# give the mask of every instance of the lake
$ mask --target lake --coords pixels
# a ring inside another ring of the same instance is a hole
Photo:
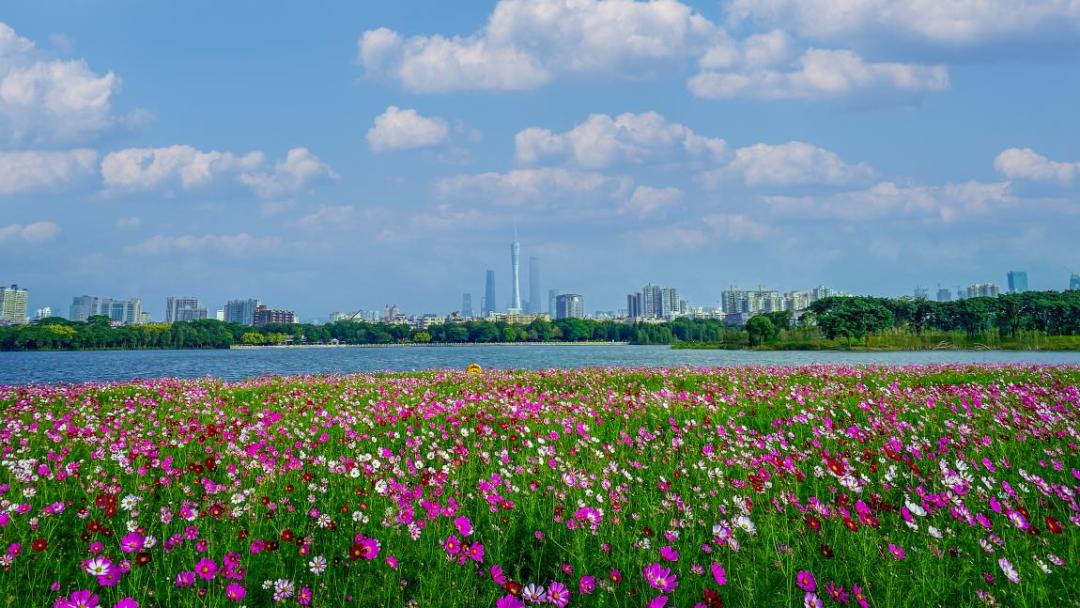
[[[403,371],[446,368],[461,369],[474,362],[486,368],[570,368],[604,366],[637,367],[768,365],[792,366],[819,363],[848,364],[1015,363],[1080,365],[1080,352],[947,351],[887,352],[674,350],[663,346],[598,345],[556,345],[489,346],[350,348],[301,347],[223,350],[113,351],[61,352],[0,352],[0,384],[100,382],[163,377],[215,377],[232,380],[270,374],[280,375],[382,371]]]

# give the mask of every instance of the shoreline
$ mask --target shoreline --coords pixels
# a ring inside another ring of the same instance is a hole
[[[479,346],[488,347],[543,346],[632,346],[629,342],[609,341],[582,341],[578,342],[562,341],[550,341],[546,342],[479,342],[471,343],[467,342],[459,343],[444,342],[428,343],[357,344],[311,344],[289,345],[231,345],[227,350],[268,349],[338,348],[384,348],[407,347],[413,348],[420,347],[453,348]]]

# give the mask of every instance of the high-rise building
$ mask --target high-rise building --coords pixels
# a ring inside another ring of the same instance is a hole
[[[266,305],[260,304],[254,309],[252,320],[252,325],[258,326],[262,326],[270,324],[292,324],[296,321],[294,312],[290,310],[278,309],[269,309]]]
[[[681,304],[678,295],[677,289],[673,288],[661,288],[660,293],[660,304],[658,317],[666,319],[678,316],[681,312]]]
[[[1070,273],[1069,288],[1071,290],[1080,290],[1080,274],[1076,273]]]
[[[641,293],[641,316],[648,318],[658,318],[661,316],[662,302],[662,295],[660,287],[651,283],[644,286]]]
[[[937,291],[937,302],[946,302],[951,301],[952,297],[952,293],[950,289],[946,288],[941,288],[939,287]]]
[[[113,324],[130,325],[140,324],[144,322],[143,312],[140,298],[133,298],[126,300],[117,300],[110,298],[100,299],[97,314],[108,317]]]
[[[222,323],[225,319],[225,311],[222,307],[222,309],[217,309],[215,313],[215,317],[214,318],[218,321],[222,321]]]
[[[635,320],[642,316],[642,297],[641,293],[632,293],[627,295],[627,317],[632,320]]]
[[[556,309],[557,290],[553,289],[549,289],[548,296],[548,315],[553,318],[555,317]]]
[[[472,298],[472,293],[464,293],[462,296],[462,304],[461,313],[462,317],[467,318],[473,317]]]
[[[584,318],[583,297],[578,294],[562,294],[557,296],[556,301],[556,319],[569,318]]]
[[[1007,276],[1008,288],[1010,293],[1023,293],[1028,291],[1028,279],[1026,271],[1008,271]]]
[[[540,271],[538,259],[530,255],[529,262],[529,291],[528,308],[527,312],[535,314],[542,312],[540,286]]]
[[[928,288],[922,287],[915,287],[914,292],[914,299],[928,299],[929,293]]]
[[[514,241],[511,244],[512,282],[512,291],[511,304],[508,311],[512,313],[518,313],[522,312],[520,292],[520,244],[517,238],[517,234],[515,229]]]
[[[18,285],[13,284],[9,287],[0,287],[0,324],[24,324],[27,320],[28,298],[28,290],[19,288]]]
[[[495,291],[495,278],[494,271],[490,269],[486,271],[485,293],[482,310],[482,314],[485,318],[497,310]]]
[[[999,294],[999,289],[994,283],[985,283],[983,284],[973,284],[967,287],[967,298],[984,297],[997,297]]]
[[[255,309],[260,305],[258,299],[236,299],[226,302],[224,309],[224,320],[229,323],[234,323],[246,325],[253,325]]]
[[[99,299],[94,296],[83,295],[74,297],[70,309],[69,320],[74,321],[80,321],[84,322],[88,320],[90,316],[98,315],[99,309]]]
[[[185,296],[173,297],[171,296],[166,299],[165,320],[166,323],[180,322],[186,322],[205,319],[207,318],[207,311],[198,298]]]
[[[34,316],[35,320],[40,320],[48,318],[55,316],[55,314],[52,307],[47,306],[36,309]]]

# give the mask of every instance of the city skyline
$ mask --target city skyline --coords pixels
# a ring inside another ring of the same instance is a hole
[[[67,313],[75,295],[141,299],[144,311],[163,320],[166,297],[193,293],[212,311],[230,299],[256,296],[309,318],[355,309],[454,310],[464,291],[480,298],[479,274],[495,269],[501,311],[512,301],[512,274],[504,263],[507,237],[517,226],[523,254],[543,266],[540,300],[551,287],[582,295],[590,310],[622,309],[628,292],[652,281],[675,286],[689,302],[715,303],[722,284],[829,285],[848,292],[893,295],[993,281],[1004,291],[1004,270],[1024,268],[1030,290],[1063,289],[1080,266],[1074,235],[1080,230],[1080,122],[1071,119],[1080,103],[1080,82],[1072,77],[1080,58],[1080,16],[1064,2],[991,0],[976,10],[964,3],[908,4],[877,19],[874,1],[844,14],[835,1],[573,2],[416,3],[407,9],[370,3],[258,7],[198,0],[175,6],[44,1],[6,6],[0,27],[0,83],[0,282],[29,287],[33,305]],[[531,284],[519,284],[519,298],[535,310]]]

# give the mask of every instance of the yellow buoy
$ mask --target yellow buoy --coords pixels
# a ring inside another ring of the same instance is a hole
[[[477,375],[481,374],[483,370],[481,366],[475,363],[470,363],[466,369],[466,373],[470,375]]]

